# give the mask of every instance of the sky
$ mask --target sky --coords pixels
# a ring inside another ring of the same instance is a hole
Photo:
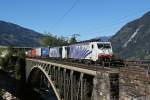
[[[55,35],[59,36],[70,37],[74,34],[80,34],[80,36],[78,36],[78,40],[85,40],[101,36],[110,36],[114,35],[117,31],[119,31],[121,27],[127,23],[140,17],[145,13],[149,11],[150,11],[150,0],[0,0],[0,20],[1,20],[14,23],[22,26],[28,28],[32,29],[36,31],[45,34],[43,33],[49,32]]]

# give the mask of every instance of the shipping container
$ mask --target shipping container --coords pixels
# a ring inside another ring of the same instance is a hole
[[[50,48],[49,53],[49,57],[52,58],[61,58],[62,56],[62,48],[60,47],[52,47],[54,48]]]
[[[67,46],[62,46],[62,59],[67,59]]]
[[[41,56],[44,57],[49,57],[49,48],[41,48]]]
[[[33,49],[31,52],[31,56],[34,57],[36,57],[36,49]]]
[[[36,48],[36,57],[41,57],[41,48]]]

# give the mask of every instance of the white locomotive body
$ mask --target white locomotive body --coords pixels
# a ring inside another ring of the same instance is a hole
[[[112,54],[112,50],[111,43],[109,42],[84,42],[86,43],[81,43],[68,46],[69,49],[69,53],[68,58],[75,59],[85,59],[94,61],[98,61],[96,60],[103,58],[101,59],[106,58],[111,58],[113,53]]]

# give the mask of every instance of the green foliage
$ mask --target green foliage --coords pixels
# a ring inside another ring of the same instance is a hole
[[[0,66],[1,66],[3,70],[8,71],[8,67],[9,67],[14,64],[12,64],[13,60],[13,52],[12,48],[9,47],[7,50],[8,50],[8,54],[4,57],[6,58],[1,58],[0,61]]]
[[[69,44],[75,44],[77,42],[76,38],[78,38],[76,37],[81,35],[78,34],[73,34],[72,37],[71,39],[70,37]]]
[[[7,48],[0,48],[0,55],[1,55],[3,51],[7,50]]]
[[[4,71],[8,65],[8,63],[5,58],[1,58],[0,61],[0,66],[1,66]]]
[[[73,37],[69,40],[69,44],[75,44],[77,41],[75,37]]]
[[[21,80],[21,82],[24,82],[25,80],[25,68],[26,64],[25,59],[25,53],[23,52],[14,52],[12,48],[10,46],[8,49],[8,54],[4,57],[6,58],[1,58],[0,61],[0,65],[4,71],[10,72],[8,71],[15,71],[13,72],[16,79]]]
[[[3,96],[5,92],[1,89],[0,90],[0,97],[2,97]]]
[[[14,51],[12,46],[9,46],[8,49],[8,55],[11,56],[13,55]]]
[[[23,58],[25,58],[25,56],[26,56],[24,52],[20,51],[22,52],[17,52],[16,56]]]
[[[21,76],[20,75],[20,65],[19,61],[20,59],[18,57],[15,67],[15,78],[19,80],[20,80]]]
[[[62,37],[57,37],[55,34],[55,36],[49,33],[47,35],[43,36],[42,40],[41,41],[42,45],[46,47],[49,47],[47,46],[51,47],[58,46],[67,45],[68,44],[66,39],[65,41],[65,38],[61,36]]]
[[[15,78],[22,81],[25,81],[25,68],[26,64],[25,59],[23,56],[25,55],[23,54],[19,56],[18,57],[18,58],[16,62],[15,69]]]

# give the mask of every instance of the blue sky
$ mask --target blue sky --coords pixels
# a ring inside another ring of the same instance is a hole
[[[150,11],[150,0],[0,0],[0,20],[2,20],[18,24],[19,25],[32,29],[39,32],[44,33],[45,31],[60,36],[70,37],[71,35],[75,33],[80,34],[79,40],[84,40],[100,36],[109,36],[114,34],[124,25],[128,22],[140,17],[141,16],[148,11]],[[74,3],[75,2],[76,2],[74,7],[68,12],[67,11],[71,8]],[[66,12],[67,14],[62,19],[62,17]]]

